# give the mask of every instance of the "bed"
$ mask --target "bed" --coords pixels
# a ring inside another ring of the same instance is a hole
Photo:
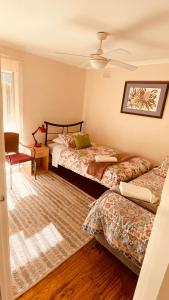
[[[95,236],[95,238],[133,271],[138,275],[144,258],[147,245],[153,225],[155,214],[121,195],[110,190],[104,193],[101,197],[92,204],[88,215],[82,226],[82,229]],[[165,179],[165,177],[159,175],[155,168],[130,182],[134,185],[144,187],[149,189],[160,199]]]
[[[61,133],[75,133],[75,131],[81,131],[82,127],[83,121],[77,123],[64,125],[52,123],[45,121],[46,127],[46,133],[45,144],[49,147],[52,158],[52,166],[57,167],[59,165],[76,173],[92,180],[98,182],[102,185],[113,190],[117,190],[120,181],[129,181],[145,173],[151,169],[151,164],[148,160],[144,158],[139,156],[135,156],[130,159],[126,161],[109,166],[105,171],[101,180],[87,173],[89,163],[94,159],[96,155],[116,155],[117,151],[115,149],[105,146],[101,146],[91,145],[90,147],[78,150],[74,148],[63,145],[53,141],[53,137]]]

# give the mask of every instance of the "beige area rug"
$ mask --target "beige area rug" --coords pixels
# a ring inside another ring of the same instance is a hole
[[[89,210],[88,206],[94,199],[77,188],[67,182],[63,179],[51,172],[37,176],[37,180],[30,176],[19,172],[13,175],[13,189],[8,191],[9,224],[10,226],[10,240],[11,258],[12,280],[14,297],[17,297],[33,286],[88,242],[92,237],[81,230],[81,226]]]

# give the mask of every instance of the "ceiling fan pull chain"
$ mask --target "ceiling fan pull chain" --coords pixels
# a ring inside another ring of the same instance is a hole
[[[99,49],[98,47],[97,52],[98,55],[102,55],[103,54],[102,45],[102,41],[104,40],[100,39]]]

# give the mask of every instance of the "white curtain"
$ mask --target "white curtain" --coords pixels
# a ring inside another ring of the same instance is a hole
[[[23,137],[23,126],[22,99],[22,62],[7,58],[1,58],[1,80],[2,86],[3,108],[3,119],[4,131],[8,131],[17,132]]]

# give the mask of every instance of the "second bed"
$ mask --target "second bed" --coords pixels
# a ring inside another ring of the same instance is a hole
[[[148,202],[147,209],[143,200],[143,207],[121,195],[110,190],[106,192],[97,200],[91,205],[91,209],[82,226],[84,230],[93,235],[103,244],[119,258],[129,267],[138,274],[143,261],[148,242],[151,232],[155,216],[155,213],[151,213],[156,211],[159,203],[150,205]],[[156,197],[160,199],[165,179],[165,177],[157,174],[156,169],[152,169],[152,170],[130,182],[134,185],[141,187],[148,188]]]

